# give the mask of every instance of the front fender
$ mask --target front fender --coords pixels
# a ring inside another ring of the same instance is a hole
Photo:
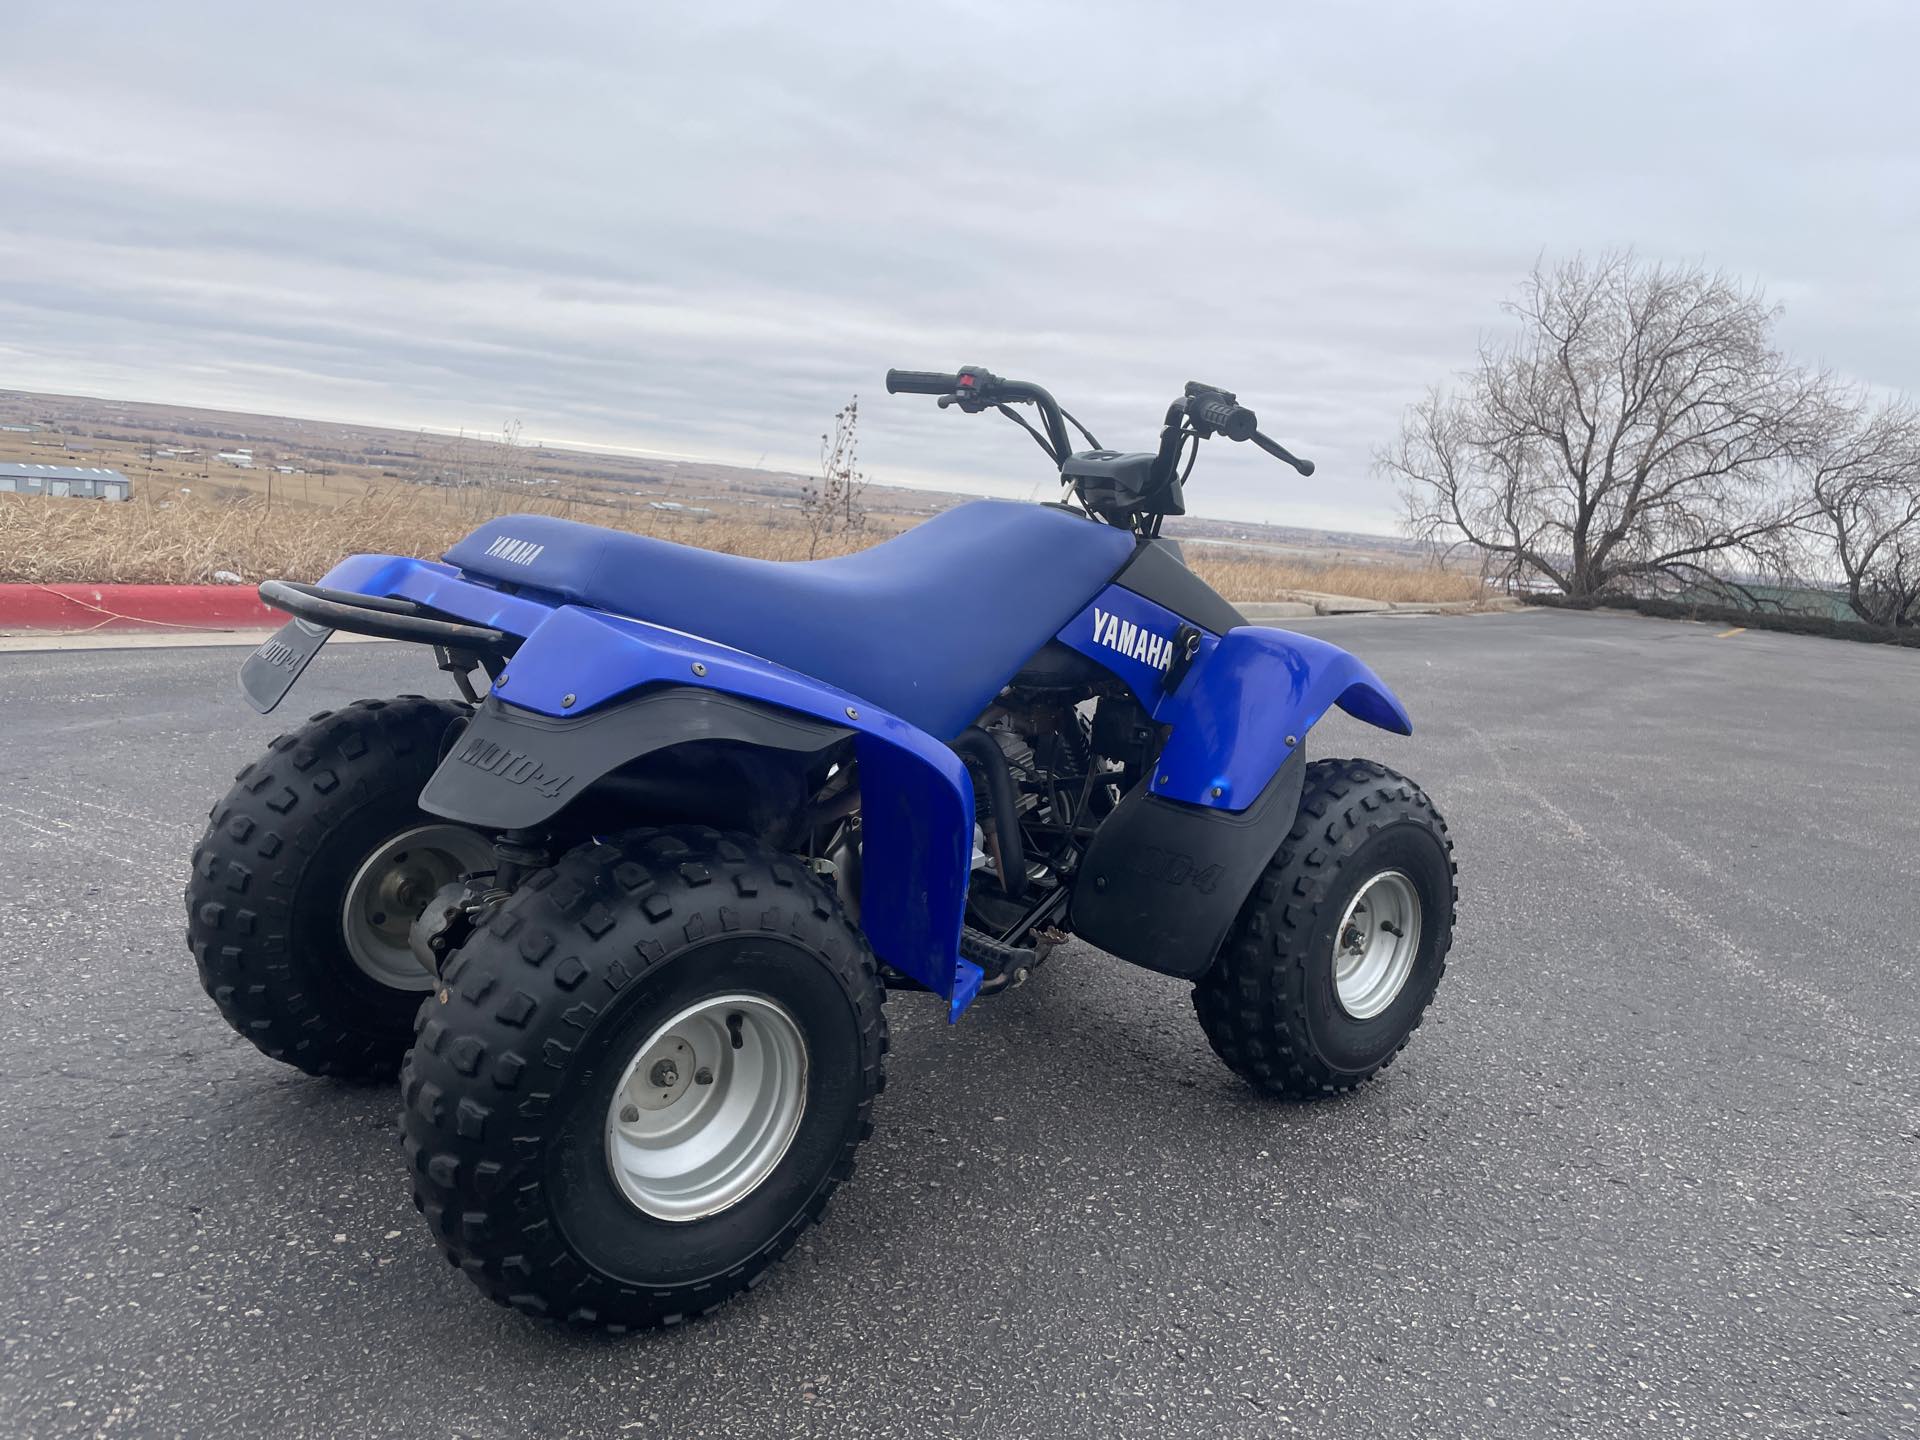
[[[488,705],[430,782],[421,802],[471,823],[502,827],[535,823],[555,813],[599,774],[642,752],[684,740],[720,736],[791,749],[810,749],[853,736],[862,792],[862,927],[879,958],[943,997],[955,1019],[977,993],[982,971],[958,955],[973,831],[973,789],[964,764],[950,748],[901,719],[848,694],[753,656],[675,631],[581,607],[560,606],[533,627],[497,681]]]
[[[1411,734],[1411,722],[1397,699],[1360,660],[1335,646],[1294,632],[1239,626],[1217,640],[1203,636],[1191,667],[1172,694],[1160,696],[1151,714],[1172,729],[1148,783],[1129,792],[1096,831],[1075,880],[1070,912],[1075,933],[1125,960],[1191,980],[1205,973],[1260,875],[1294,823],[1305,776],[1303,738],[1333,704],[1381,728]]]
[[[1235,628],[1203,649],[1177,689],[1153,708],[1153,719],[1172,728],[1149,787],[1153,794],[1193,804],[1234,811],[1244,810],[1261,795],[1284,761],[1300,747],[1310,729],[1335,705],[1368,724],[1401,734],[1412,734],[1412,722],[1401,703],[1365,663],[1336,645],[1298,633],[1252,626]]]

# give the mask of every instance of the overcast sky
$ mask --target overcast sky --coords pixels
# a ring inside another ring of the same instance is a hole
[[[1311,481],[1223,440],[1208,447],[1188,494],[1198,513],[1391,530],[1398,506],[1368,460],[1421,389],[1462,366],[1533,258],[1630,243],[1649,257],[1705,260],[1767,284],[1791,348],[1878,386],[1920,392],[1920,5],[1894,4],[1368,4],[666,4],[76,4],[10,0],[0,38],[0,385],[491,433],[518,417],[527,435],[804,468],[835,406],[859,392],[873,478],[1051,495],[1044,458],[1006,422],[883,394],[883,370],[976,364],[1048,385],[1112,447],[1147,448],[1164,405],[1190,377],[1236,389],[1274,435],[1321,464]]]

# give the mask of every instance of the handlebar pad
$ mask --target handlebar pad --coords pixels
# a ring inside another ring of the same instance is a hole
[[[925,372],[889,369],[886,375],[886,389],[889,394],[903,393],[941,395],[949,394],[959,388],[959,377],[957,373]]]
[[[1247,407],[1202,394],[1187,400],[1187,412],[1190,418],[1219,431],[1234,441],[1244,441],[1250,438],[1257,428],[1257,415]]]

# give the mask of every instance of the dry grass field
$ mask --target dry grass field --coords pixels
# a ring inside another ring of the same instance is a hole
[[[641,507],[619,507],[487,491],[434,491],[395,487],[326,506],[270,505],[258,498],[207,501],[188,496],[154,504],[63,501],[0,494],[0,580],[48,583],[111,580],[126,583],[205,583],[224,571],[250,583],[269,578],[315,579],[346,554],[372,552],[436,557],[490,516],[506,513],[545,513],[698,544],[707,548],[779,559],[806,558],[809,538],[789,518],[778,524],[757,524],[737,518],[687,519]],[[822,555],[845,550],[830,541],[819,548]]]
[[[0,582],[204,583],[226,573],[250,583],[269,578],[316,579],[347,553],[380,552],[434,557],[493,514],[532,511],[588,521],[727,553],[779,560],[807,559],[810,540],[793,511],[767,509],[758,520],[745,511],[706,517],[584,500],[550,499],[480,488],[459,491],[390,486],[324,506],[268,503],[263,498],[203,499],[189,495],[157,502],[144,497],[120,504],[0,495]],[[1354,562],[1323,564],[1212,545],[1193,545],[1186,552],[1195,569],[1227,598],[1239,601],[1271,600],[1302,589],[1402,601],[1474,600],[1483,594],[1477,575],[1437,568]],[[825,537],[818,554],[839,554],[883,540],[901,527],[897,517],[877,516],[862,531]]]
[[[116,468],[133,479],[133,501],[109,503],[0,494],[0,582],[201,583],[229,574],[249,583],[268,578],[316,579],[347,553],[378,552],[435,556],[491,515],[529,511],[564,516],[730,553],[780,560],[841,553],[880,541],[965,497],[872,485],[865,494],[866,525],[854,534],[811,543],[799,505],[802,476],[660,457],[568,450],[521,442],[511,424],[498,437],[450,436],[326,422],[0,390],[0,459]],[[1476,573],[1422,564],[1407,546],[1383,537],[1341,536],[1190,518],[1177,522],[1191,564],[1230,600],[1260,601],[1313,591],[1399,601],[1474,601],[1484,593]]]

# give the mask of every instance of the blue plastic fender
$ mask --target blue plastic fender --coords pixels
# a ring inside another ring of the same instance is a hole
[[[1305,635],[1264,627],[1238,627],[1219,637],[1202,630],[1194,659],[1174,692],[1163,689],[1177,633],[1186,620],[1119,585],[1111,586],[1057,634],[1060,641],[1104,665],[1126,683],[1155,721],[1172,729],[1148,788],[1154,795],[1236,812],[1250,806],[1306,734],[1334,704],[1367,723],[1398,733],[1412,734],[1412,723],[1404,707],[1372,670],[1344,649]]]
[[[675,631],[577,606],[554,608],[513,656],[494,693],[512,705],[555,717],[574,716],[652,683],[705,686],[854,729],[862,798],[862,927],[879,958],[947,999],[951,1020],[977,995],[983,972],[959,954],[974,821],[972,785],[964,764],[948,746],[893,715],[848,694],[750,655]]]
[[[554,611],[552,605],[470,581],[449,565],[407,557],[363,553],[343,559],[320,580],[322,587],[373,596],[410,599],[468,623],[488,626],[525,638]]]
[[[1237,811],[1248,807],[1310,730],[1334,704],[1366,723],[1400,734],[1412,734],[1412,721],[1399,701],[1369,667],[1341,647],[1304,635],[1259,626],[1230,630],[1154,713],[1154,719],[1173,726],[1151,784],[1153,793],[1188,802]]]
[[[880,959],[943,997],[954,1020],[977,995],[983,971],[958,955],[974,825],[972,785],[964,764],[949,747],[906,722],[856,697],[751,655],[671,630],[571,605],[552,606],[465,580],[452,567],[402,557],[366,555],[341,562],[321,582],[329,588],[416,600],[445,614],[524,637],[494,689],[500,701],[555,718],[579,716],[652,683],[712,688],[855,730],[862,795],[863,862],[861,927]]]

